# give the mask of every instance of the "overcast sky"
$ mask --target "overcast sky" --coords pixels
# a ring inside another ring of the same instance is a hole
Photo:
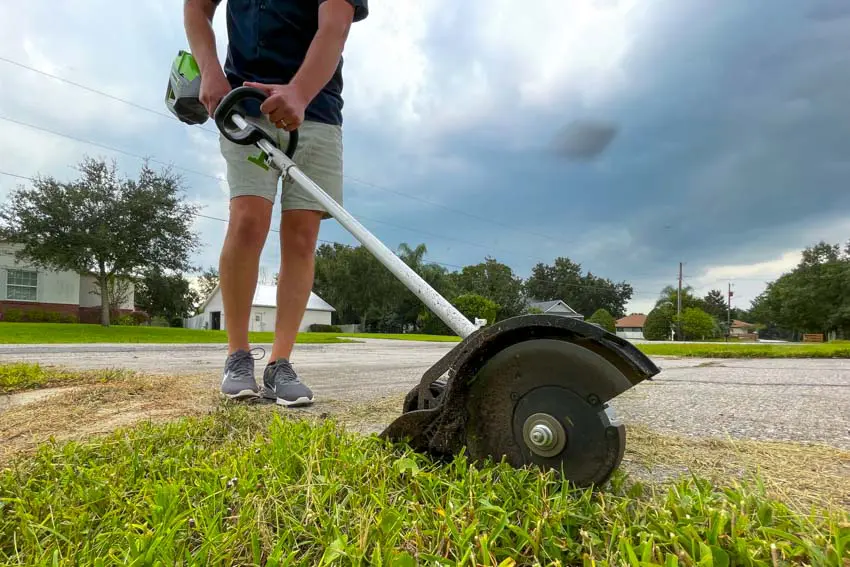
[[[534,264],[566,255],[597,275],[631,282],[637,291],[628,309],[647,312],[663,285],[675,284],[679,261],[684,262],[685,283],[702,293],[734,283],[734,304],[746,308],[768,281],[795,265],[801,249],[820,240],[845,243],[850,237],[850,3],[845,0],[710,2],[706,0],[533,0],[525,11],[508,0],[371,1],[369,18],[354,25],[345,53],[345,206],[390,247],[426,242],[430,260],[461,267],[494,256],[525,278]],[[203,215],[227,217],[227,189],[214,126],[188,127],[161,114],[169,65],[178,50],[187,47],[182,24],[182,1],[162,0],[142,2],[29,0],[0,6],[0,171],[25,176],[43,173],[69,180],[83,155],[116,158],[126,175],[135,174],[144,156],[183,168],[188,197],[204,206]],[[564,129],[575,123],[603,127],[604,150],[595,159],[575,160],[565,155]],[[205,245],[197,261],[207,266],[216,264],[226,224],[216,220],[198,219]],[[324,224],[319,238],[354,244],[354,239],[332,219]],[[280,258],[277,234],[272,232],[261,261],[271,274]],[[20,66],[26,66],[135,103],[130,105]],[[227,42],[222,9],[215,23],[222,59]],[[0,174],[0,193],[4,198],[22,180]],[[76,140],[85,140],[127,152],[122,153]]]

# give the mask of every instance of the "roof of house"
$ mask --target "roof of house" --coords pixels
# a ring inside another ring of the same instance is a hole
[[[256,288],[252,304],[253,307],[276,307],[276,301],[277,287],[272,285],[266,285],[258,284]],[[332,312],[336,309],[312,291],[311,290],[306,309],[310,311],[321,311]],[[218,283],[210,294],[199,307],[199,311],[205,310],[212,297],[221,291]]]
[[[738,320],[732,320],[731,325],[732,328],[741,328],[754,327],[755,325],[753,324]]]
[[[252,304],[252,306],[259,307],[276,307],[277,287],[272,285],[257,285]],[[311,290],[306,309],[314,311],[336,311],[333,307],[313,292]]]
[[[540,301],[530,301],[526,304],[530,307],[540,309],[544,313],[559,305],[561,305],[573,313],[578,313],[564,302],[558,298],[558,300]]]
[[[616,321],[615,327],[622,328],[643,328],[647,317],[645,314],[637,313],[639,314],[631,314]]]

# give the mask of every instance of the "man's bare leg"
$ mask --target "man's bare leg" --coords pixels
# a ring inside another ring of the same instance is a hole
[[[281,268],[278,276],[275,338],[269,362],[263,374],[263,396],[285,406],[299,406],[313,403],[313,392],[301,382],[289,360],[313,284],[315,247],[322,213],[308,210],[284,210],[281,231]]]
[[[275,338],[270,359],[272,363],[280,358],[289,360],[314,282],[315,250],[322,216],[321,212],[309,210],[285,210],[282,215],[281,238],[281,264],[277,287],[277,304],[275,330]]]
[[[249,350],[248,330],[249,326],[251,306],[257,283],[260,257],[269,229],[273,204],[265,198],[254,196],[239,196],[230,201],[230,219],[220,258],[220,282],[224,311],[226,317],[225,324],[228,337],[228,354],[232,354],[238,350]]]

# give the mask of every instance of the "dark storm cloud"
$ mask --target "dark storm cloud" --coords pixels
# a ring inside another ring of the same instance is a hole
[[[566,124],[585,116],[576,96],[565,88],[562,105],[523,116],[521,122],[509,121],[501,133],[493,124],[444,140],[445,155],[459,155],[485,173],[475,179],[424,177],[409,182],[408,190],[421,192],[436,186],[454,197],[453,206],[526,228],[527,234],[514,233],[515,243],[542,257],[556,252],[529,233],[553,235],[560,244],[557,252],[566,255],[586,249],[598,226],[611,226],[631,237],[616,238],[587,257],[577,258],[595,271],[627,278],[632,273],[669,272],[670,263],[684,258],[693,266],[770,260],[783,252],[811,244],[800,237],[799,228],[830,223],[846,217],[850,207],[847,179],[850,172],[850,20],[846,2],[809,3],[772,1],[717,4],[696,1],[669,3],[669,7],[646,15],[654,20],[633,40],[623,66],[627,86],[617,102],[606,107],[602,118],[617,129],[595,161],[577,164],[552,154],[550,144]],[[449,60],[451,43],[460,41],[463,18],[457,13],[432,39],[435,75],[470,62]],[[459,231],[440,210],[419,210],[418,223]],[[513,97],[510,75],[493,80],[505,102]],[[517,153],[506,139],[531,140],[529,149]],[[527,257],[500,255],[507,261],[526,268],[531,265]],[[485,239],[480,227],[469,238]]]

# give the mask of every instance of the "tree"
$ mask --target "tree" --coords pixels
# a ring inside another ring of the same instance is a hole
[[[433,288],[450,300],[457,295],[457,288],[445,267],[424,261],[428,249],[423,243],[411,248],[407,243],[401,243],[397,252],[398,256]],[[393,322],[393,331],[401,331],[407,327],[415,327],[422,309],[422,301],[393,276],[389,275],[388,269],[381,266],[390,282],[390,286],[393,302],[387,308],[390,314],[384,316],[384,321]]]
[[[755,320],[771,329],[792,331],[796,333],[827,333],[834,331],[844,334],[850,331],[850,243],[844,251],[837,245],[832,245],[822,242],[803,250],[801,260],[795,268],[767,285],[766,289],[752,304],[752,313]]]
[[[120,278],[113,275],[107,278],[105,291],[103,287],[105,285],[98,278],[94,282],[94,289],[89,292],[92,295],[96,295],[102,299],[106,293],[109,314],[120,313],[121,306],[125,304],[130,297],[131,288],[135,282],[129,278],[124,277]]]
[[[113,278],[138,276],[142,269],[155,266],[161,269],[182,270],[190,268],[189,256],[200,244],[191,230],[197,207],[184,202],[180,196],[180,178],[169,171],[155,172],[145,162],[137,179],[120,179],[115,163],[110,166],[103,161],[86,158],[79,165],[80,176],[76,181],[60,182],[51,177],[37,177],[31,189],[21,187],[10,195],[0,214],[0,237],[9,242],[23,245],[16,257],[46,269],[66,270],[96,274],[100,290],[107,289]],[[106,326],[110,324],[109,294],[101,292],[101,323]]]
[[[359,323],[366,329],[381,332],[399,332],[415,326],[422,309],[422,302],[398,280],[364,247],[338,244],[323,244],[318,248],[316,256],[314,290],[336,308],[336,322]],[[456,295],[452,281],[446,269],[441,266],[424,261],[424,256],[427,250],[423,244],[413,247],[403,244],[399,247],[398,256],[423,278],[426,282],[449,300]]]
[[[493,323],[499,310],[499,305],[487,298],[476,294],[464,294],[455,298],[452,304],[467,318],[472,322],[477,318],[485,319],[489,325]],[[420,321],[420,325],[423,331],[430,334],[452,335],[455,333],[449,329],[447,325],[429,310],[425,309],[421,312]]]
[[[699,339],[701,340],[715,335],[716,323],[713,317],[701,309],[694,307],[683,309],[679,322],[681,327],[683,338],[692,340]]]
[[[647,316],[644,325],[643,336],[648,340],[669,340],[676,311],[671,305],[664,303],[651,310]]]
[[[549,300],[560,299],[564,301],[579,313],[592,313],[603,307],[616,318],[625,317],[625,306],[633,295],[633,288],[626,282],[615,283],[608,279],[599,277],[589,272],[583,276],[580,265],[566,258],[560,257],[555,260],[554,265],[538,263],[532,270],[532,274],[525,283],[526,295],[537,300]]]
[[[210,296],[219,282],[220,276],[217,268],[211,266],[202,273],[198,280],[199,293],[202,299],[205,299]]]
[[[523,294],[523,283],[521,278],[515,275],[511,268],[491,257],[486,257],[484,262],[462,268],[455,278],[458,288],[464,293],[476,294],[490,299],[500,306],[499,312],[491,322],[515,316],[522,314],[525,308],[525,300]]]
[[[720,290],[712,289],[703,299],[704,310],[711,315],[716,318],[725,320],[728,309],[727,299]]]
[[[612,333],[616,333],[616,322],[613,316],[605,309],[597,309],[588,320],[589,323],[596,323],[604,329]]]
[[[198,295],[191,287],[189,282],[181,273],[167,274],[157,268],[153,268],[146,271],[144,276],[140,283],[137,296],[137,303],[150,317],[163,317],[168,321],[170,326],[182,326],[182,320],[190,315],[198,300]]]
[[[704,310],[705,305],[705,301],[694,294],[692,286],[686,285],[682,287],[681,296],[682,310],[692,307],[700,308]],[[679,297],[679,292],[677,286],[669,285],[663,288],[656,303],[656,307],[668,302],[677,308]]]

